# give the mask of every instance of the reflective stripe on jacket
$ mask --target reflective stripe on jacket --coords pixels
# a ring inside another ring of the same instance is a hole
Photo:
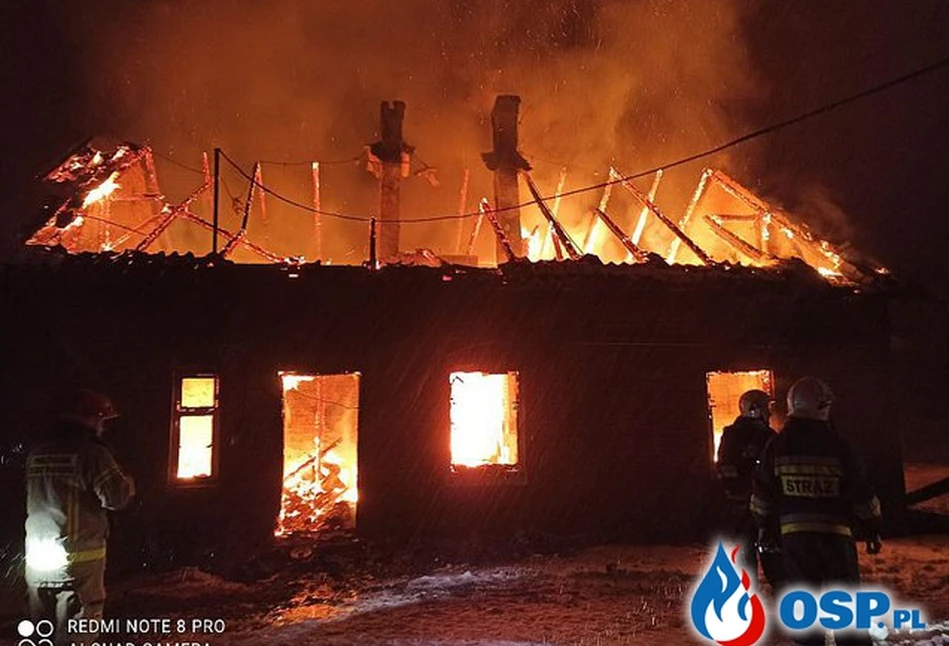
[[[783,534],[806,532],[852,536],[854,520],[875,521],[881,516],[879,500],[874,494],[862,462],[853,452],[848,443],[840,437],[828,422],[791,417],[783,431],[767,445],[761,459],[761,464],[755,475],[750,508],[760,525],[778,529]]]
[[[49,440],[36,447],[28,456],[26,468],[27,507],[26,534],[27,544],[54,542],[65,548],[69,562],[82,562],[104,558],[108,526],[106,510],[119,509],[127,505],[134,496],[134,485],[117,464],[108,448],[96,438],[95,433],[74,422],[61,421],[52,428]]]

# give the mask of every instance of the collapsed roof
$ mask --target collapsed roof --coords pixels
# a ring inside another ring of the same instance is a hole
[[[775,268],[794,258],[804,262],[833,284],[865,284],[889,272],[881,266],[855,257],[818,237],[792,215],[765,201],[720,170],[705,169],[683,214],[677,218],[670,217],[654,202],[663,171],[656,172],[649,186],[643,189],[612,167],[598,206],[592,212],[584,232],[561,225],[557,214],[564,177],[552,195],[542,196],[527,170],[519,171],[542,217],[532,231],[522,227],[524,260],[571,260],[587,254],[625,265],[661,260],[671,265],[735,265]],[[188,244],[195,231],[208,238],[215,229],[210,217],[214,180],[205,154],[202,182],[183,200],[173,205],[160,191],[151,148],[128,142],[111,142],[93,139],[73,150],[42,181],[53,201],[25,244],[72,254],[116,252],[197,253],[200,246]],[[256,193],[263,209],[263,196],[270,191],[261,181],[258,167],[248,185],[247,201],[233,205],[244,214],[239,227],[217,227],[222,243],[218,255],[241,262],[302,264],[308,260],[303,256],[287,257],[249,239],[247,224]],[[472,214],[467,249],[450,254],[423,249],[413,253],[401,252],[395,264],[437,265],[452,262],[479,264],[470,254],[474,239],[492,226],[481,227],[484,218],[497,225],[487,201],[483,199],[479,214]],[[631,215],[628,208],[611,212],[610,202],[618,188],[637,208]],[[319,213],[319,179],[314,170],[314,213]],[[193,229],[191,237],[171,236],[172,227]],[[493,232],[502,238],[505,234],[496,225]]]

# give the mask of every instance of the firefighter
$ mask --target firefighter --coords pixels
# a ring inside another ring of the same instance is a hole
[[[854,535],[861,532],[865,535],[867,553],[877,554],[883,546],[880,537],[880,504],[871,487],[863,464],[848,444],[834,429],[829,419],[833,395],[826,383],[813,377],[805,377],[796,382],[789,391],[787,398],[789,418],[781,433],[765,447],[759,468],[755,472],[751,509],[759,525],[759,544],[780,546],[787,584],[805,584],[817,588],[830,584],[858,584],[860,577]],[[869,636],[838,635],[835,642],[840,646],[871,643]],[[809,634],[795,638],[800,645],[824,645],[824,634]]]
[[[754,389],[741,394],[738,402],[740,414],[732,425],[725,427],[720,444],[716,468],[729,504],[729,530],[741,543],[741,560],[744,568],[756,576],[758,571],[758,565],[756,545],[757,529],[749,508],[752,491],[752,476],[765,446],[776,434],[770,426],[772,399],[768,393]],[[773,587],[780,583],[780,562],[774,557],[763,553],[761,560],[764,574]]]
[[[25,553],[26,557],[25,576],[28,590],[30,614],[35,622],[46,618],[54,623],[56,644],[67,643],[71,640],[92,640],[95,636],[67,632],[67,622],[71,619],[101,619],[105,597],[104,577],[108,528],[107,511],[125,507],[135,495],[133,481],[118,465],[102,439],[106,421],[118,416],[109,397],[88,389],[81,389],[72,393],[64,403],[59,419],[49,430],[47,438],[28,455],[26,467],[27,509]]]

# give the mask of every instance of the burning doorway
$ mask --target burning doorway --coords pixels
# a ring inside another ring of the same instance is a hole
[[[756,370],[733,372],[709,372],[706,376],[709,413],[712,424],[714,449],[713,456],[717,460],[719,446],[724,428],[732,423],[739,415],[739,398],[746,391],[756,389],[764,391],[773,397],[773,373],[767,369]]]
[[[284,445],[283,454],[283,481],[280,512],[275,534],[279,536],[293,533],[354,529],[357,498],[357,445],[360,373],[313,375],[282,372]]]
[[[507,471],[519,471],[518,422],[517,418],[518,400],[518,374],[514,372],[491,374],[480,372],[453,372],[450,376],[451,467],[453,472],[474,468],[500,468]]]

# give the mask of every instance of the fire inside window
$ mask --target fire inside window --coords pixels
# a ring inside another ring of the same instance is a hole
[[[301,374],[282,372],[280,376],[283,394],[284,460],[281,508],[275,531],[277,536],[294,533],[354,529],[357,498],[357,450],[360,373],[324,375]]]
[[[514,467],[518,464],[518,434],[517,419],[518,397],[518,376],[516,372],[489,374],[481,372],[453,372],[450,376],[451,467],[453,471],[495,465]]]
[[[714,454],[716,462],[723,431],[725,427],[733,423],[740,413],[739,406],[739,398],[746,391],[755,389],[764,391],[773,397],[773,376],[771,371],[766,369],[732,372],[710,372],[706,374],[708,402],[713,431]]]
[[[174,472],[177,479],[182,480],[206,479],[214,476],[214,443],[218,412],[218,377],[213,375],[196,375],[179,378],[176,406],[175,424],[176,434],[175,450],[176,466]]]

